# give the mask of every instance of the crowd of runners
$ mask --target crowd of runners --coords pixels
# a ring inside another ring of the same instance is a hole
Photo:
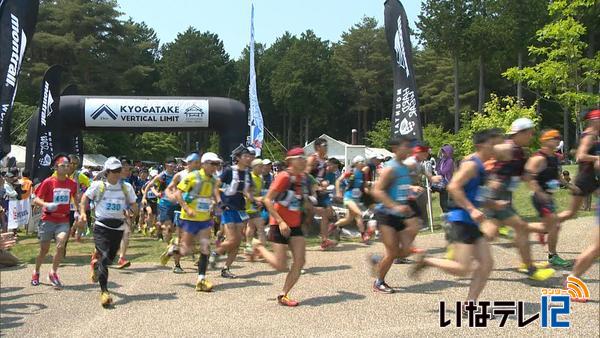
[[[174,273],[182,273],[181,257],[193,256],[198,270],[196,291],[213,291],[213,281],[208,279],[209,269],[218,271],[221,278],[237,278],[230,269],[241,252],[250,264],[260,258],[287,275],[277,301],[286,307],[300,304],[289,295],[301,275],[305,262],[306,235],[317,223],[322,251],[331,250],[338,245],[341,228],[354,223],[360,232],[360,240],[366,244],[378,239],[383,243],[384,253],[368,256],[374,278],[372,289],[380,293],[394,293],[385,279],[395,260],[401,262],[410,255],[416,255],[409,274],[416,279],[424,268],[436,268],[458,276],[473,275],[466,301],[477,301],[493,269],[493,254],[490,244],[505,225],[513,229],[515,246],[523,264],[517,268],[528,278],[542,282],[555,274],[554,268],[571,270],[571,276],[581,277],[600,254],[600,239],[597,225],[591,229],[592,245],[584,249],[573,263],[560,257],[557,250],[562,222],[575,216],[585,198],[598,192],[600,164],[600,110],[593,110],[585,116],[587,126],[580,138],[576,156],[580,171],[572,183],[565,181],[556,152],[561,136],[557,130],[543,130],[538,135],[534,122],[523,117],[514,121],[508,134],[496,129],[479,131],[473,137],[475,152],[463,158],[453,175],[438,174],[422,167],[430,149],[406,137],[393,138],[389,145],[394,157],[386,161],[381,158],[366,159],[360,156],[353,158],[349,168],[341,168],[341,162],[327,156],[327,140],[316,139],[314,155],[306,156],[302,148],[290,149],[283,164],[257,158],[253,149],[241,145],[234,150],[228,164],[215,153],[190,153],[180,166],[175,159],[167,160],[160,172],[132,166],[128,159],[111,157],[94,177],[79,170],[80,159],[73,155],[59,155],[54,158],[55,173],[35,187],[34,205],[44,208],[38,230],[40,248],[30,284],[38,287],[41,266],[54,239],[57,247],[48,276],[54,288],[60,288],[62,283],[57,272],[71,236],[92,236],[95,246],[89,267],[92,281],[100,283],[102,306],[110,306],[112,299],[107,287],[109,268],[118,255],[116,268],[128,268],[127,249],[133,230],[164,241],[165,249],[159,263],[166,266],[172,258]],[[427,256],[427,249],[414,248],[413,243],[426,219],[421,199],[425,189],[417,183],[423,174],[435,186],[444,185],[447,192],[442,202],[448,246],[445,259]],[[512,204],[512,195],[521,180],[531,191],[531,202],[539,214],[539,223],[522,220]],[[558,213],[553,194],[561,185],[572,191],[571,203],[565,212]],[[529,233],[535,233],[549,255],[541,261],[531,256]],[[537,134],[542,148],[530,156],[525,153]],[[343,213],[336,212],[340,204],[347,210]]]

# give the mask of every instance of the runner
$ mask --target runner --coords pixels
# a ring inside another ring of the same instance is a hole
[[[253,240],[255,233],[263,245],[266,244],[266,235],[264,229],[265,222],[262,217],[261,214],[263,210],[263,197],[266,193],[264,180],[262,175],[263,171],[263,161],[260,159],[256,159],[251,162],[252,170],[250,174],[252,181],[252,192],[251,197],[246,199],[246,211],[249,217],[245,232],[246,240],[246,246],[245,253],[252,257],[253,250],[252,247],[252,241]]]
[[[73,154],[68,155],[70,163],[69,171],[67,176],[76,183],[77,186],[78,198],[81,198],[82,194],[90,185],[90,180],[80,169],[80,160],[78,156]],[[77,221],[78,223],[78,210],[79,200],[72,200],[70,204],[69,222],[70,226],[70,237],[75,237],[77,242],[81,242],[81,236],[85,231],[85,223],[81,226],[74,226]],[[67,247],[69,239],[68,237],[64,246],[64,254],[63,258],[66,257]],[[56,172],[52,174],[56,178]]]
[[[129,239],[131,234],[133,230],[133,225],[136,223],[132,221],[135,213],[128,214],[128,215],[125,219],[125,224],[126,226],[123,234],[121,243],[119,251],[119,258],[117,266],[118,269],[123,269],[128,267],[132,264],[126,259],[126,255],[129,243]],[[128,183],[131,185],[130,181],[131,171],[131,163],[126,157],[122,156],[120,157],[121,167],[120,183]],[[131,196],[135,198],[135,195]]]
[[[556,211],[556,207],[552,194],[560,188],[560,168],[559,161],[554,151],[561,139],[559,130],[547,130],[542,132],[540,139],[541,145],[541,149],[530,158],[526,164],[525,169],[530,178],[528,181],[530,189],[533,191],[532,198],[533,205],[543,222],[538,230],[543,239],[544,233],[548,233],[548,261],[551,265],[562,268],[571,267],[571,262],[565,260],[558,256],[556,249],[557,247],[560,224]],[[530,224],[530,231],[536,229],[532,229]]]
[[[327,163],[327,156],[328,144],[326,139],[322,138],[317,138],[314,142],[315,153],[308,158],[306,166],[306,172],[316,179],[317,183],[317,205],[315,208],[309,207],[305,216],[307,221],[312,221],[315,213],[321,217],[320,227],[321,243],[321,249],[326,250],[335,247],[338,243],[329,239],[330,226],[329,224],[333,216],[333,210],[331,207],[331,201],[322,196],[328,194],[326,187],[335,182],[324,182],[325,178]],[[307,205],[311,205],[309,202]]]
[[[177,173],[169,184],[165,191],[166,197],[172,201],[177,201],[178,186],[189,173],[201,169],[201,157],[195,152],[187,156],[185,160],[186,164],[185,169]],[[181,239],[181,229],[179,226],[179,218],[181,214],[181,208],[179,204],[175,207],[175,218],[174,222],[177,229],[178,240]],[[166,252],[161,255],[161,264],[164,259],[165,261],[164,266],[171,255],[169,255],[170,247],[177,251],[177,240],[172,243],[168,243]],[[173,269],[173,273],[184,273],[184,270],[181,268],[179,255],[174,255],[174,261],[175,265]]]
[[[145,209],[142,204],[143,197],[143,190],[145,186],[149,181],[148,177],[149,173],[147,169],[143,168],[140,172],[139,178],[134,186],[134,189],[136,193],[137,198],[137,202],[139,210],[138,215],[138,231],[143,234],[145,234],[146,214]]]
[[[499,129],[489,129],[475,133],[473,137],[473,142],[476,148],[476,152],[464,158],[459,168],[449,183],[448,190],[451,196],[450,210],[447,216],[451,224],[450,235],[455,247],[454,260],[434,258],[427,258],[425,254],[420,255],[410,274],[414,279],[426,267],[435,267],[453,275],[465,277],[472,271],[473,261],[477,262],[472,278],[466,301],[463,305],[462,313],[465,317],[465,307],[469,301],[476,301],[484,288],[486,284],[493,267],[493,259],[490,245],[479,228],[480,223],[485,222],[485,216],[482,210],[482,204],[486,202],[484,190],[486,175],[483,163],[491,158],[494,152],[494,146],[502,142],[503,135]],[[491,201],[493,207],[508,202],[500,201]]]
[[[156,183],[160,186],[158,190],[162,192],[159,197],[158,206],[158,215],[159,231],[162,230],[162,238],[166,243],[170,243],[172,233],[174,232],[173,223],[175,216],[175,210],[177,205],[169,199],[165,192],[175,175],[175,171],[176,163],[175,159],[168,159],[165,163],[165,170],[152,179],[148,186],[150,187]]]
[[[510,201],[504,208],[497,210],[486,210],[486,217],[491,220],[482,225],[482,231],[490,241],[498,235],[498,228],[502,223],[511,227],[516,231],[514,240],[522,260],[519,270],[527,274],[531,280],[542,281],[552,277],[555,271],[552,269],[534,265],[532,261],[528,237],[529,233],[528,225],[517,213],[512,205],[512,192],[516,190],[522,176],[524,176],[525,166],[527,159],[523,148],[529,145],[534,135],[535,122],[526,118],[519,118],[512,123],[510,132],[508,134],[510,138],[503,143],[495,146],[494,153],[497,159],[493,166],[488,183],[488,187],[494,200]]]
[[[242,230],[244,222],[249,218],[245,211],[245,196],[248,196],[248,192],[252,183],[250,179],[249,168],[254,157],[253,150],[241,145],[233,151],[232,155],[235,164],[224,169],[217,184],[218,186],[222,185],[220,196],[217,200],[221,202],[219,206],[222,210],[221,222],[224,229],[225,239],[211,254],[209,261],[211,265],[211,268],[215,269],[221,255],[227,254],[227,259],[224,266],[221,271],[222,278],[238,278],[229,270],[236,257],[242,238]]]
[[[93,282],[99,282],[101,291],[100,302],[103,307],[111,306],[113,300],[107,288],[108,280],[108,266],[113,262],[120,247],[126,228],[126,217],[130,217],[137,206],[135,193],[131,184],[120,180],[123,166],[121,161],[113,156],[106,160],[104,167],[106,175],[106,181],[95,181],[85,193],[80,204],[80,222],[87,222],[87,217],[84,211],[89,201],[94,201],[95,207],[94,211],[95,219],[94,232],[95,252],[92,256],[91,263],[91,278]]]
[[[190,155],[187,159],[189,173],[178,183],[175,197],[182,209],[179,222],[181,231],[180,246],[171,245],[166,255],[161,256],[161,264],[165,266],[170,256],[179,257],[194,254],[195,240],[199,239],[201,254],[198,269],[198,277],[196,285],[196,291],[210,292],[213,288],[212,283],[206,279],[206,272],[210,251],[210,237],[212,225],[210,211],[218,195],[218,191],[214,175],[222,160],[215,153],[207,152],[201,158],[202,167],[199,171],[196,162],[201,162],[191,155],[199,156],[195,154]]]
[[[58,154],[53,160],[56,176],[52,176],[46,179],[39,185],[35,191],[35,195],[34,204],[43,208],[41,219],[38,230],[38,237],[40,241],[40,250],[35,263],[35,269],[32,276],[31,285],[35,286],[39,285],[40,268],[49,250],[51,240],[55,238],[56,244],[56,252],[53,258],[52,266],[48,278],[55,289],[62,289],[62,284],[57,273],[58,268],[64,256],[64,246],[69,234],[69,221],[70,201],[77,198],[77,184],[67,176],[70,169],[70,162],[69,158],[62,154]]]
[[[354,220],[360,232],[363,243],[368,244],[373,233],[372,229],[366,229],[363,220],[361,206],[361,200],[364,194],[367,193],[366,180],[369,170],[365,163],[365,159],[359,155],[352,160],[352,168],[338,178],[336,182],[336,189],[338,198],[342,197],[343,190],[343,203],[347,210],[346,217],[339,220],[335,223],[335,227],[339,228],[349,224],[353,220]],[[344,190],[340,187],[343,180],[348,181]]]
[[[145,235],[149,235],[152,237],[157,230],[156,217],[157,213],[158,197],[159,193],[156,188],[155,184],[152,184],[153,181],[151,176],[150,180],[145,185],[142,190],[142,206],[144,206],[146,215],[145,222],[145,227],[143,233]]]
[[[260,254],[267,262],[277,270],[282,272],[287,270],[287,255],[288,247],[291,252],[293,261],[285,280],[282,291],[277,297],[278,304],[293,307],[299,305],[298,301],[292,300],[288,295],[298,280],[305,262],[305,240],[301,225],[302,214],[301,209],[303,201],[307,199],[310,192],[310,184],[305,170],[306,164],[306,159],[302,148],[292,148],[287,154],[288,169],[279,173],[275,179],[263,200],[265,206],[271,215],[270,220],[269,240],[272,244],[273,252],[268,251],[260,240],[254,239],[253,246],[256,254]]]
[[[376,206],[375,218],[379,226],[381,239],[385,247],[385,252],[383,258],[375,255],[370,256],[369,261],[372,266],[373,274],[377,274],[377,278],[373,285],[373,291],[384,293],[394,293],[394,290],[385,283],[385,278],[395,258],[404,258],[411,254],[411,245],[418,232],[418,220],[408,201],[410,191],[421,192],[422,188],[415,186],[411,186],[411,180],[409,168],[402,163],[408,157],[411,151],[411,140],[405,137],[398,137],[389,142],[395,154],[395,159],[390,160],[382,171],[379,179],[375,184],[373,191],[373,197],[381,203]]]
[[[600,110],[596,109],[589,112],[584,116],[584,120],[587,121],[588,126],[581,135],[579,147],[577,148],[576,159],[579,164],[578,173],[575,179],[575,186],[579,189],[572,193],[571,203],[569,209],[564,211],[559,214],[559,218],[561,222],[575,217],[585,199],[600,188],[600,175],[595,171],[594,166],[600,159]]]

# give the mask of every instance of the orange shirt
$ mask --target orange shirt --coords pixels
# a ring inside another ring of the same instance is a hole
[[[302,195],[302,183],[305,179],[303,174],[297,175],[295,178],[295,182],[294,187],[291,187],[290,182],[290,174],[287,172],[280,172],[275,178],[269,189],[278,193],[276,196],[288,190],[294,189],[297,195]],[[275,201],[275,205],[274,207],[277,212],[290,228],[301,227],[301,222],[302,214],[300,210],[296,211],[289,210],[289,208]],[[270,223],[268,224],[275,225],[279,224],[273,216],[270,216]]]
[[[21,181],[22,187],[23,192],[22,199],[29,199],[32,193],[32,182],[29,178],[23,177]]]

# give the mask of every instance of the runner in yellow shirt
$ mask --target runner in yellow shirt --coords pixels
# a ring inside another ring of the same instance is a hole
[[[263,161],[260,159],[254,159],[251,164],[252,170],[251,175],[252,185],[250,198],[246,198],[246,211],[249,217],[245,231],[246,241],[246,246],[245,253],[251,257],[253,253],[252,244],[252,240],[256,231],[257,236],[263,245],[266,245],[266,235],[264,229],[265,220],[262,218],[261,211],[265,208],[262,202],[262,198],[266,193],[264,185],[263,172]]]

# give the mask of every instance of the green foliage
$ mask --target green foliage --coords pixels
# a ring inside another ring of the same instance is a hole
[[[390,138],[392,134],[391,131],[392,126],[391,119],[383,119],[375,123],[374,127],[369,131],[368,130],[366,139],[369,146],[377,148],[388,148]]]
[[[26,145],[27,133],[30,119],[37,109],[37,107],[23,104],[18,102],[14,103],[11,123],[12,125],[11,134],[12,140],[12,144],[15,144],[24,146]]]
[[[440,149],[443,145],[448,144],[452,145],[456,149],[458,146],[458,137],[454,134],[448,132],[444,130],[441,126],[433,124],[427,124],[423,129],[423,136],[426,141],[427,145],[432,148],[433,153],[436,154]]]
[[[157,132],[146,132],[139,135],[135,139],[137,154],[134,158],[140,158],[162,162],[167,158],[174,157],[183,156],[184,152],[180,148],[180,144],[176,135],[171,133]]]

